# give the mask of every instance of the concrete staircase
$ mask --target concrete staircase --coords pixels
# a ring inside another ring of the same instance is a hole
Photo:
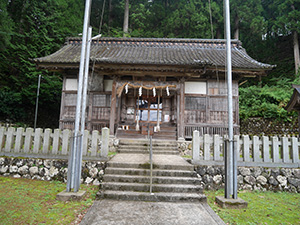
[[[121,143],[124,147],[119,148],[120,153],[113,157],[108,163],[102,183],[101,196],[105,198],[123,200],[152,201],[185,202],[206,202],[206,198],[203,194],[202,186],[194,171],[194,166],[186,162],[183,158],[179,156],[174,143],[164,142],[154,142],[153,168],[152,189],[153,194],[150,194],[150,173],[149,154],[143,154],[147,152],[145,142],[139,141],[128,140]]]
[[[150,147],[149,140],[143,139],[139,140],[127,139],[120,139],[118,150],[118,152],[122,153],[139,154],[149,154]],[[164,154],[168,155],[169,154],[174,155],[178,155],[179,154],[178,150],[177,143],[176,141],[164,140],[165,141],[159,140],[153,140],[152,143],[153,154]]]
[[[168,140],[174,140],[175,142],[177,135],[177,129],[175,125],[171,126],[170,124],[170,126],[162,125],[159,132],[154,132],[153,135],[153,139]]]
[[[135,124],[130,124],[126,125],[120,125],[117,130],[116,135],[118,138],[123,139],[144,139],[146,138],[148,133],[148,129],[146,125],[140,125],[140,129],[141,130],[137,131],[136,130]],[[159,132],[154,132],[154,124],[151,124],[150,129],[149,127],[151,135],[153,135],[153,139],[164,140],[171,140],[175,141],[177,136],[177,129],[175,125],[171,124],[170,125],[162,124]]]

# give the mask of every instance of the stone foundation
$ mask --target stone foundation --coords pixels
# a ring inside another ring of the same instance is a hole
[[[273,191],[286,191],[291,192],[300,193],[300,169],[274,168],[250,167],[238,167],[238,174],[237,178],[238,182],[238,190],[259,190],[264,191],[268,190]],[[199,166],[196,168],[197,176],[202,180],[201,183],[204,188],[209,190],[213,189],[217,189],[224,188],[225,184],[225,171],[224,166]]]
[[[238,189],[241,190],[284,191],[300,193],[300,169],[276,168],[250,167],[238,167]],[[65,182],[67,181],[67,166],[68,160],[29,159],[14,158],[0,157],[0,176],[10,176],[16,178],[23,178],[43,180],[49,181],[54,180]],[[206,189],[212,190],[217,189],[224,188],[225,184],[225,173],[224,166],[198,166],[196,169],[197,175],[201,181],[202,186]],[[81,183],[87,184],[100,185],[103,177],[106,166],[106,162],[88,161],[83,161],[82,166],[82,178]]]
[[[0,160],[0,176],[10,176],[16,178],[26,178],[31,179],[44,180],[48,181],[55,180],[66,182],[67,181],[68,161],[66,160],[59,160],[37,159],[32,159],[10,158],[2,157]],[[99,185],[102,180],[104,174],[104,170],[106,166],[106,162],[89,162],[83,161],[82,166],[82,176],[81,183]]]

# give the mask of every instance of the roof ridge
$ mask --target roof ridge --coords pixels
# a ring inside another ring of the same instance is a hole
[[[119,37],[102,37],[97,40],[102,41],[107,41],[128,42],[166,42],[173,43],[171,42],[178,43],[203,43],[220,44],[224,44],[226,43],[226,39],[207,39],[187,38],[141,38],[135,37],[131,38],[127,37],[123,38]],[[83,39],[80,37],[70,37],[66,38],[66,43],[70,43],[72,41],[80,41]],[[236,39],[232,39],[231,42],[232,44],[236,44],[237,46],[241,46],[242,44],[240,40]]]

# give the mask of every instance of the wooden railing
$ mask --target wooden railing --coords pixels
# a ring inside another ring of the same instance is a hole
[[[193,135],[193,131],[196,130],[200,132],[198,133],[202,136],[206,134],[213,135],[217,134],[222,136],[227,135],[228,135],[228,127],[224,125],[212,124],[195,124],[191,125],[185,125],[185,138],[187,139],[191,139]],[[239,134],[239,127],[238,125],[234,125],[234,133],[235,135]]]
[[[105,127],[109,127],[109,121],[97,121],[93,120],[91,121],[87,121],[86,124],[86,129],[91,131],[96,130],[100,131],[99,132]],[[60,129],[65,129],[74,130],[75,122],[75,120],[65,119],[60,121]]]
[[[73,130],[75,125],[75,119],[64,119],[66,120],[61,120],[60,123],[60,129],[64,130],[65,129]]]
[[[298,138],[294,137],[268,137],[264,136],[262,137],[254,136],[250,138],[248,135],[239,136],[235,134],[234,141],[239,166],[253,166],[276,167],[300,167],[299,150],[300,144]],[[206,165],[224,165],[224,141],[225,137],[218,135],[209,135],[199,136],[199,132],[194,131],[193,142],[193,161],[195,164]]]
[[[16,128],[10,127],[8,128],[0,127],[0,156],[24,157],[58,159],[67,159],[71,149],[72,133],[69,129],[62,130],[58,129],[53,130],[49,129],[44,130],[39,128],[35,130],[31,128],[23,129],[25,128]],[[109,128],[102,128],[102,135],[96,130],[91,133],[85,129],[82,139],[83,143],[83,149],[82,151],[83,159],[94,159],[94,160],[106,158],[108,151]]]

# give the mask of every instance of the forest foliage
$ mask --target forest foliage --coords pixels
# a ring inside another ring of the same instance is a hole
[[[20,122],[32,126],[34,118],[35,103],[38,75],[42,74],[39,108],[39,115],[38,126],[43,127],[58,127],[62,78],[60,74],[43,71],[38,71],[30,59],[47,55],[56,51],[63,45],[66,37],[75,36],[82,32],[85,0],[0,0],[0,121]],[[300,32],[300,26],[298,20],[300,16],[300,0],[230,0],[232,37],[238,37],[242,42],[249,55],[261,62],[277,65],[268,75],[260,80],[251,78],[241,81],[240,92],[240,119],[251,117],[261,117],[282,120],[288,120],[295,114],[286,112],[285,107],[292,93],[291,83],[300,83],[295,71],[293,48],[293,32]],[[127,36],[136,37],[196,38],[224,38],[223,0],[130,0],[129,15],[129,31]],[[110,36],[123,37],[124,0],[93,0],[90,20],[94,34],[102,33],[103,36]],[[102,8],[105,1],[104,10],[102,19]]]

